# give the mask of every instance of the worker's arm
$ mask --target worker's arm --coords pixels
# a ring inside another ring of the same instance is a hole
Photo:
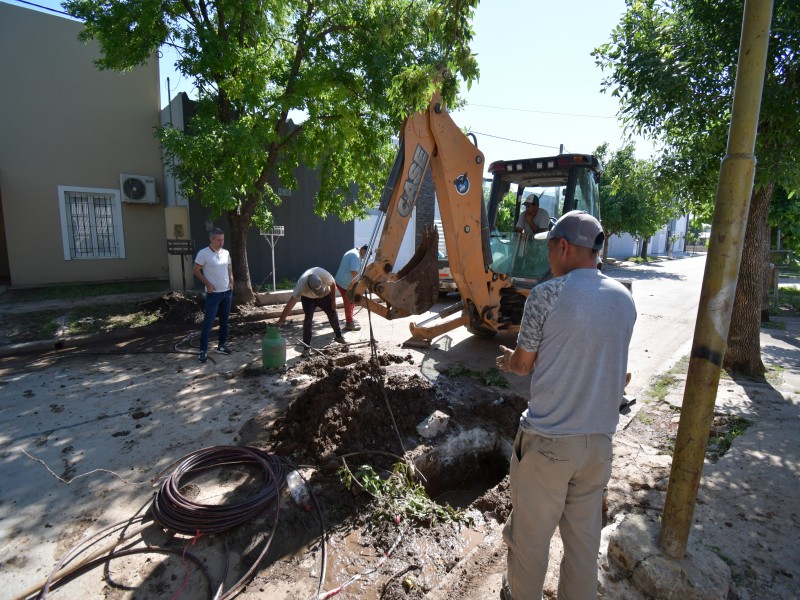
[[[530,216],[525,213],[525,220],[528,225],[533,233],[534,234],[542,232],[547,231],[547,227],[539,227],[536,223],[536,216],[534,215]]]
[[[335,312],[336,308],[336,291],[337,289],[335,284],[331,286],[331,290],[329,297],[330,296],[332,307]]]
[[[233,291],[234,285],[234,281],[232,267],[232,263],[228,264],[229,285],[229,289]]]
[[[285,322],[286,318],[297,303],[299,301],[295,297],[291,297],[284,308],[277,322],[277,326],[282,327]]]
[[[523,376],[528,374],[533,370],[538,352],[530,352],[518,346],[513,350],[502,345],[499,346],[503,354],[496,359],[496,365],[501,371],[508,372]]]
[[[214,293],[215,290],[212,284],[204,277],[202,272],[203,266],[197,263],[194,263],[193,272],[194,276],[203,283],[206,289],[207,293]]]

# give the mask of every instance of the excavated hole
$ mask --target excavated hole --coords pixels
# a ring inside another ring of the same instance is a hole
[[[498,485],[508,473],[509,466],[508,459],[509,454],[502,449],[508,442],[498,443],[502,441],[482,429],[476,429],[465,432],[427,453],[415,461],[417,468],[426,480],[425,487],[429,496],[441,505],[448,504],[454,508],[465,509],[488,491]]]

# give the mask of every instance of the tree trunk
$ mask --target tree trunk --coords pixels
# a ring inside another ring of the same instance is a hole
[[[233,301],[234,305],[251,305],[255,303],[255,296],[252,288],[247,257],[247,236],[251,223],[251,218],[243,214],[239,214],[235,211],[228,211],[227,216],[231,239],[230,249],[234,278]]]
[[[649,237],[645,238],[643,238],[642,243],[642,245],[640,257],[645,261],[647,260],[647,250],[649,242]]]
[[[751,376],[759,376],[764,374],[766,370],[761,359],[760,334],[762,295],[768,273],[769,261],[770,231],[767,219],[771,202],[774,184],[768,184],[753,194],[746,229],[740,268],[723,367],[729,370]]]

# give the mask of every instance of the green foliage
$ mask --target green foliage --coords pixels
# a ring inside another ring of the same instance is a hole
[[[717,433],[712,433],[709,440],[706,454],[711,461],[715,462],[727,452],[736,437],[743,434],[752,423],[746,419],[733,415],[725,416],[725,421],[724,430]]]
[[[456,105],[460,79],[469,83],[478,77],[477,59],[468,48],[473,36],[471,21],[478,0],[371,0],[302,2],[298,0],[188,0],[184,2],[152,0],[67,0],[63,5],[68,13],[86,21],[81,39],[98,41],[102,51],[99,68],[123,71],[151,60],[161,44],[173,47],[179,56],[176,66],[183,76],[196,83],[198,94],[197,112],[185,132],[165,126],[157,134],[184,194],[194,196],[216,216],[225,214],[231,226],[230,243],[234,256],[244,256],[247,230],[254,224],[265,230],[272,225],[272,207],[281,202],[273,187],[297,188],[295,169],[301,164],[318,169],[320,184],[314,207],[319,216],[336,215],[345,220],[364,215],[367,208],[375,204],[392,162],[393,144],[403,117],[426,106],[437,85],[447,105]],[[237,290],[244,284],[252,295],[246,265],[233,261]],[[304,115],[301,123],[292,122],[290,113]]]
[[[464,522],[468,520],[463,511],[454,509],[448,504],[440,505],[429,498],[425,489],[417,479],[417,473],[413,466],[405,463],[396,463],[388,476],[382,478],[371,465],[361,465],[354,474],[346,465],[339,468],[337,475],[348,490],[354,490],[354,486],[373,497],[373,519],[378,522],[397,523],[401,520],[409,521],[414,524],[429,526],[445,522]]]
[[[663,142],[666,149],[660,170],[663,183],[679,190],[682,200],[696,207],[713,204],[720,161],[724,157],[728,136],[743,14],[743,0],[728,2],[708,2],[704,0],[677,0],[670,2],[628,0],[626,12],[606,43],[593,51],[598,65],[608,74],[603,83],[606,90],[621,100],[621,116],[628,130]],[[800,81],[797,75],[800,66],[800,10],[794,0],[776,0],[771,28],[766,73],[755,154],[758,158],[756,187],[772,182],[789,190],[800,190]]]
[[[599,185],[602,210],[602,223],[607,235],[620,234],[626,232],[646,239],[658,232],[670,219],[679,216],[680,208],[673,200],[671,190],[660,185],[655,161],[635,159],[635,148],[632,143],[628,143],[618,150],[609,154],[607,144],[598,148],[596,154],[601,157],[604,164],[604,173]]]
[[[778,307],[770,311],[771,314],[787,316],[795,316],[800,315],[800,287],[796,286],[781,286],[778,293]],[[773,292],[771,289],[770,294],[770,305],[773,306]]]
[[[514,217],[516,209],[516,194],[513,190],[509,190],[503,197],[498,207],[496,227],[499,232],[513,232],[516,224]]]
[[[791,194],[781,187],[776,187],[772,197],[772,203],[769,218],[769,224],[773,231],[772,238],[773,242],[772,247],[777,249],[778,228],[780,232],[781,249],[800,254],[800,205],[796,194]]]
[[[656,398],[660,401],[664,401],[669,392],[677,385],[678,381],[674,374],[667,372],[658,376],[647,391],[648,397]]]
[[[508,382],[502,374],[500,370],[495,367],[491,367],[484,371],[475,371],[461,364],[457,364],[447,369],[444,373],[447,376],[452,378],[460,376],[474,377],[480,380],[484,385],[504,388],[508,387]]]

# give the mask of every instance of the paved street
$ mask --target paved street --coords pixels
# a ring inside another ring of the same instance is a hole
[[[279,415],[302,377],[292,382],[281,376],[259,375],[261,351],[259,335],[232,340],[232,356],[213,355],[214,361],[201,366],[180,336],[135,337],[124,342],[54,354],[0,359],[0,382],[5,400],[0,405],[2,459],[0,466],[0,559],[5,565],[0,580],[11,597],[43,579],[63,552],[85,533],[130,517],[150,498],[149,480],[186,453],[213,444],[235,444],[240,430],[255,414],[266,411]],[[631,279],[639,314],[631,351],[632,393],[644,387],[651,376],[689,348],[704,263],[703,256],[610,271],[609,275]],[[374,333],[380,350],[410,357],[421,374],[433,380],[450,365],[460,363],[481,371],[493,366],[498,344],[514,344],[509,335],[489,339],[475,338],[462,328],[438,339],[426,351],[401,347],[408,337],[408,318],[390,322],[373,316]],[[354,352],[366,352],[370,329],[364,310],[355,317],[362,325],[361,331],[346,334]],[[315,345],[331,341],[332,333],[323,318],[315,322]],[[513,392],[527,396],[528,378],[510,377]],[[297,363],[300,349],[289,339],[288,364]],[[286,335],[299,338],[301,318],[295,317]],[[97,582],[87,576],[81,579],[90,591]]]

